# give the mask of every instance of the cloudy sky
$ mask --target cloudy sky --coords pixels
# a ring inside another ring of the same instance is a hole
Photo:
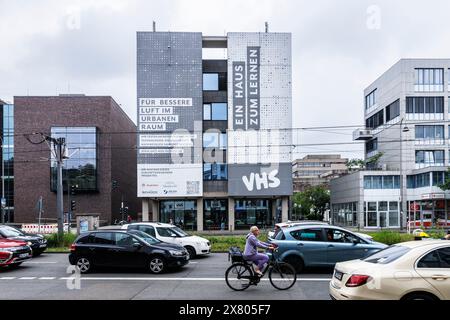
[[[293,116],[295,128],[354,126],[363,125],[363,89],[401,58],[450,58],[449,24],[450,1],[446,0],[371,0],[204,0],[152,1],[128,0],[39,0],[0,0],[0,99],[12,101],[14,95],[53,95],[63,93],[84,93],[88,95],[110,95],[120,104],[132,119],[136,122],[136,98],[135,63],[136,31],[151,31],[152,21],[156,21],[158,31],[201,31],[205,35],[222,35],[231,31],[264,31],[264,22],[268,21],[272,32],[292,32],[293,46]],[[362,146],[351,143],[351,129],[296,130],[297,155],[333,152],[348,157],[362,156]]]

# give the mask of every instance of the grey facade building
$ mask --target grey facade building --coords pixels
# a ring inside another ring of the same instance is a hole
[[[348,159],[343,158],[339,155],[331,155],[308,155],[301,159],[294,160],[292,165],[293,183],[294,192],[303,192],[307,187],[314,186],[323,186],[329,189],[329,182],[333,179],[339,177],[348,173],[347,163]]]
[[[441,226],[450,226],[450,210],[449,193],[442,191],[438,186],[444,182],[450,158],[449,149],[450,130],[449,123],[450,59],[402,59],[364,90],[365,128],[354,131],[354,141],[365,141],[365,159],[378,155],[382,155],[377,164],[367,170],[333,180],[331,186],[332,217],[335,223],[370,228],[393,228]]]
[[[292,194],[291,149],[291,35],[287,33],[229,33],[225,36],[204,36],[198,32],[137,32],[137,93],[138,127],[137,158],[138,196],[142,201],[142,219],[176,223],[188,230],[224,230],[245,229],[252,225],[269,226],[276,220],[287,219],[289,198]],[[205,49],[226,51],[226,59],[212,60],[204,56]]]

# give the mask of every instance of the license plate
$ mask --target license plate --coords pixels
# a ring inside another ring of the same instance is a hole
[[[42,244],[38,247],[43,248],[47,246],[48,245],[44,244]]]
[[[341,281],[343,277],[343,273],[339,271],[335,271],[334,276],[334,277],[340,281]]]
[[[29,257],[29,253],[22,253],[24,254],[20,254],[19,257],[20,258],[24,258]]]

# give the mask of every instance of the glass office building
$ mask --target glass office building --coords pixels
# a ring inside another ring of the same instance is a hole
[[[2,191],[4,191],[4,197],[6,201],[4,209],[4,222],[14,222],[14,105],[10,104],[2,104],[0,99],[0,104],[2,115],[2,187]]]

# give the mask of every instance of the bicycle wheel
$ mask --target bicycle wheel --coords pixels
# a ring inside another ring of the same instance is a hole
[[[225,274],[226,284],[233,290],[238,291],[242,291],[246,289],[251,285],[251,281],[253,276],[253,274],[249,266],[242,263],[235,263],[228,268]]]
[[[297,278],[295,269],[289,264],[280,262],[275,264],[274,265],[269,272],[269,278],[271,283],[276,289],[281,290],[286,290],[291,288],[295,283]]]

